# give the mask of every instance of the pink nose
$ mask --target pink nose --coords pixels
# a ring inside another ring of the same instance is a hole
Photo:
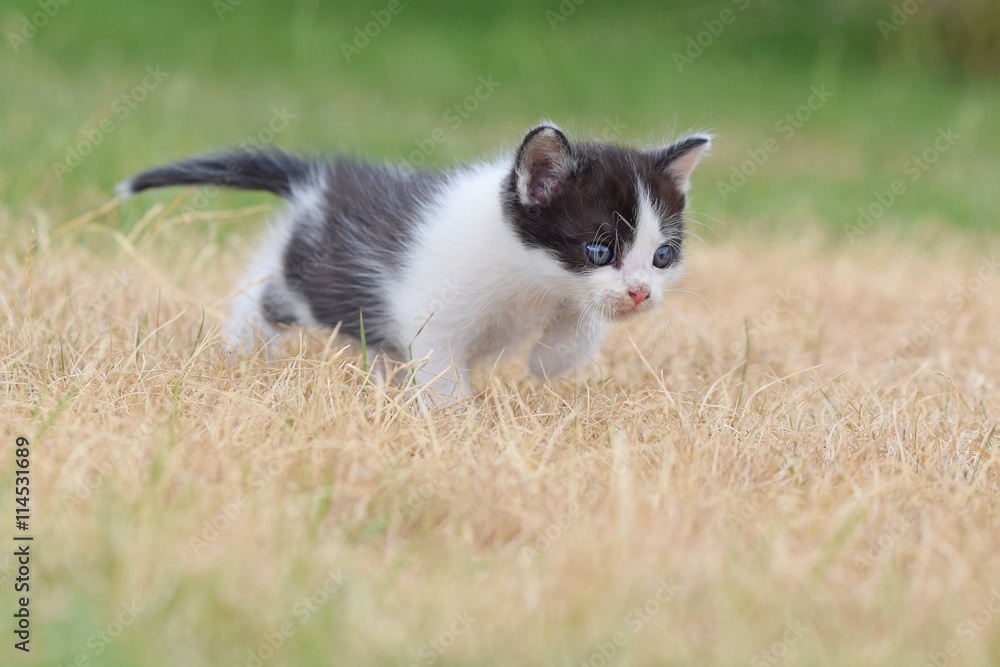
[[[630,297],[631,296],[636,306],[648,298],[649,294],[650,294],[648,290],[642,289],[635,290],[629,289],[627,291]]]

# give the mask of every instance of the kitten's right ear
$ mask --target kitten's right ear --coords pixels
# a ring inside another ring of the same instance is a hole
[[[568,140],[558,128],[550,124],[543,124],[533,129],[526,134],[516,154],[515,167],[517,190],[521,203],[527,206],[544,206],[551,202],[561,191],[566,180],[573,171],[573,161]]]

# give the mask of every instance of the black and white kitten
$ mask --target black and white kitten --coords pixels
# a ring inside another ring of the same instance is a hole
[[[441,400],[469,397],[469,368],[495,362],[502,353],[526,341],[536,342],[528,360],[533,374],[555,377],[588,360],[599,348],[608,324],[654,308],[663,297],[663,290],[678,274],[684,235],[683,213],[691,172],[711,141],[708,135],[694,135],[657,150],[642,151],[606,143],[570,142],[558,128],[548,122],[529,130],[512,157],[433,173],[348,160],[312,161],[277,152],[233,152],[194,158],[140,173],[117,187],[122,197],[160,186],[211,185],[272,192],[288,200],[288,209],[270,232],[232,304],[229,338],[233,346],[251,349],[261,338],[267,344],[290,325],[337,327],[396,361],[421,360],[414,376]]]

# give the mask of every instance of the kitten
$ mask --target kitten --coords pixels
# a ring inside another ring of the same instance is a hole
[[[272,192],[288,200],[288,208],[270,234],[241,284],[247,287],[233,300],[228,338],[233,346],[251,349],[261,338],[266,344],[291,325],[336,327],[395,361],[422,360],[413,375],[440,403],[470,396],[469,369],[494,362],[505,351],[529,340],[535,343],[528,362],[534,375],[558,377],[590,358],[600,347],[607,325],[653,309],[663,299],[663,289],[678,275],[684,231],[683,214],[691,171],[710,144],[710,136],[696,134],[656,150],[642,151],[606,143],[570,142],[556,126],[546,122],[530,130],[510,157],[442,172],[423,172],[344,159],[314,161],[276,152],[232,152],[190,159],[143,172],[117,186],[123,198],[150,188],[179,185],[210,185]]]

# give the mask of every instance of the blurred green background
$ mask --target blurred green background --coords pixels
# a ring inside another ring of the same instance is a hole
[[[694,128],[717,133],[714,151],[695,174],[691,215],[722,235],[739,230],[818,226],[845,240],[862,210],[885,209],[871,224],[905,233],[932,225],[983,231],[994,229],[1000,204],[997,157],[1000,153],[1000,6],[995,0],[847,0],[840,2],[728,0],[721,2],[624,0],[462,1],[399,0],[260,2],[249,0],[177,0],[159,3],[116,0],[22,0],[0,4],[0,241],[20,258],[32,227],[54,227],[108,202],[115,182],[141,168],[254,139],[299,152],[360,154],[393,161],[409,159],[434,167],[498,154],[541,118],[552,118],[571,134],[648,145]],[[56,655],[73,656],[91,623],[92,606],[82,603],[66,614],[65,637],[40,640]],[[155,191],[107,215],[108,224],[133,225],[154,201],[169,201],[178,193]],[[189,205],[208,210],[274,200],[266,194],[230,193],[200,202],[194,189],[184,195]],[[85,242],[96,248],[108,239],[91,233]],[[905,190],[883,204],[897,181]],[[237,228],[223,221],[220,234]]]
[[[257,137],[282,148],[309,153],[350,153],[397,161],[408,157],[435,167],[496,154],[542,117],[552,118],[574,136],[594,136],[645,145],[691,129],[709,129],[718,135],[714,154],[696,174],[693,209],[720,234],[749,225],[796,225],[819,221],[840,233],[899,179],[906,186],[876,223],[903,229],[938,223],[988,230],[999,206],[996,157],[1000,149],[1000,2],[849,0],[835,3],[750,0],[652,2],[591,0],[527,2],[384,0],[346,3],[310,1],[261,3],[248,0],[176,0],[171,3],[37,0],[0,6],[4,45],[0,68],[0,200],[8,223],[23,228],[42,212],[56,224],[107,201],[115,182],[138,169]],[[151,202],[177,193],[156,193],[124,207],[119,224],[133,222]],[[264,195],[228,194],[198,207],[219,208],[264,199]],[[266,130],[277,114],[286,118],[272,137]],[[944,149],[934,141],[950,127],[953,138]],[[911,161],[928,150],[933,164]]]

